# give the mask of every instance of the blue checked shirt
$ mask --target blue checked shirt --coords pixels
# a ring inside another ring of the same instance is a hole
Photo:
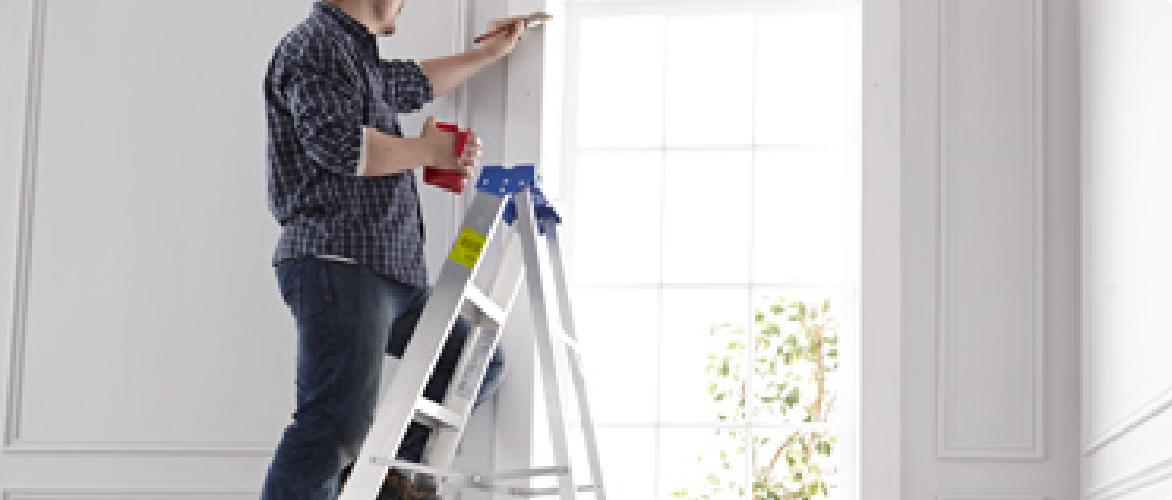
[[[342,256],[402,283],[427,286],[422,217],[414,172],[410,171],[392,175],[360,176],[364,151],[362,126],[372,126],[387,134],[402,137],[397,114],[414,112],[434,98],[432,86],[418,64],[409,60],[381,60],[375,37],[366,27],[331,4],[317,0],[310,15],[280,40],[268,68],[264,83],[268,129],[267,153],[269,209],[282,227],[271,264],[302,255]]]

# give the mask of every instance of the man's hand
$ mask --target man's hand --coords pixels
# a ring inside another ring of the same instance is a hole
[[[458,170],[466,177],[471,176],[471,169],[475,164],[481,153],[481,140],[475,133],[469,132],[463,154],[456,157],[457,134],[439,129],[436,125],[435,116],[429,116],[425,122],[420,137],[427,144],[435,161],[432,166],[439,168]]]
[[[481,48],[497,58],[507,55],[514,49],[526,29],[526,16],[522,15],[501,19],[497,19],[489,22],[487,34],[502,28],[505,30],[485,39]]]

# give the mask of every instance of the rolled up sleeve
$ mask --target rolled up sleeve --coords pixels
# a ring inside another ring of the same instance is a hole
[[[416,111],[434,99],[432,85],[420,65],[414,60],[392,59],[394,60],[382,60],[380,64],[383,69],[388,87],[387,96],[395,101],[387,103],[400,113],[410,113]]]
[[[308,157],[328,171],[342,175],[357,176],[362,170],[361,160],[363,141],[363,127],[362,104],[355,99],[358,93],[353,80],[348,74],[340,58],[327,53],[300,58],[291,66],[286,94],[296,136]]]

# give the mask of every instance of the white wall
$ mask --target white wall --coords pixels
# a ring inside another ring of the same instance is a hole
[[[277,440],[292,411],[295,324],[279,296],[270,260],[278,229],[266,206],[265,124],[261,89],[265,66],[279,37],[310,12],[310,0],[163,2],[148,0],[0,0],[0,288],[0,388],[4,409],[4,438],[0,445],[0,498],[15,500],[38,498],[255,498]],[[472,1],[407,1],[397,36],[382,42],[382,57],[425,58],[449,54],[463,47]],[[421,186],[428,229],[427,255],[433,278],[450,244],[458,199],[429,186]],[[490,107],[502,88],[490,84],[481,91],[482,110],[467,110],[457,95],[443,97],[404,121],[404,134],[415,135],[428,113],[446,120],[479,116],[485,125],[502,116]],[[491,467],[495,404],[489,404],[474,415],[456,466]],[[487,161],[498,147],[491,134],[485,134]],[[499,65],[485,73],[501,75]]]
[[[904,425],[903,500],[1072,499],[1077,495],[1078,378],[1077,267],[1077,113],[1075,3],[1061,0],[904,0],[904,182],[903,411]]]
[[[309,1],[159,3],[148,0],[52,0],[47,13],[43,50],[35,44],[34,0],[0,0],[0,235],[0,305],[0,324],[9,325],[0,337],[0,359],[19,361],[4,373],[8,438],[0,452],[0,490],[11,498],[124,498],[126,490],[160,498],[252,498],[291,404],[292,323],[278,297],[268,260],[277,229],[264,209],[263,122],[258,85],[274,40],[308,11]],[[1075,498],[1077,485],[1077,192],[1073,2],[1058,0],[904,0],[903,11],[904,298],[902,493],[898,500]],[[383,44],[383,57],[436,55],[455,48],[509,8],[510,1],[407,1],[400,38]],[[485,140],[485,165],[503,160],[504,70],[499,64],[474,77],[467,96],[442,99],[404,122],[406,134],[416,133],[424,114],[466,119]],[[490,440],[491,412],[480,412],[464,455],[494,456],[502,463],[516,459]],[[432,231],[449,233],[458,203],[427,189],[424,209]],[[180,152],[167,162],[109,145],[134,143],[134,133],[144,133],[153,152]],[[501,399],[527,402],[533,386],[505,383]],[[44,71],[27,94],[29,54],[44,55]],[[167,25],[143,25],[114,16],[136,8]],[[161,116],[173,116],[174,136],[139,124]],[[162,183],[187,186],[178,200],[153,194]],[[429,258],[436,267],[445,237],[429,237]],[[129,76],[112,79],[104,60]],[[41,104],[26,115],[26,94]],[[943,6],[962,15],[941,19]],[[531,373],[532,366],[514,366],[514,373]],[[867,457],[883,457],[882,450],[863,450]],[[168,71],[155,77],[151,63]]]
[[[1172,238],[1167,237],[1167,214],[1172,213],[1172,170],[1172,141],[1172,19],[1172,3],[1165,0],[1083,0],[1083,92],[1084,224],[1083,343],[1085,364],[1082,448],[1085,455],[1083,491],[1089,500],[1123,499],[1134,500],[1172,498],[1172,372],[1167,353],[1172,352],[1171,322],[1166,314],[1172,294],[1166,285],[1172,278]]]

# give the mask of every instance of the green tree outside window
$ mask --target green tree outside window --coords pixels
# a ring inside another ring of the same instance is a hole
[[[718,420],[733,422],[746,420],[750,411],[755,420],[784,420],[811,423],[827,422],[834,409],[835,394],[828,389],[830,375],[838,369],[837,327],[830,312],[830,301],[825,299],[820,308],[801,301],[787,301],[783,298],[766,299],[766,307],[756,309],[753,331],[753,394],[749,394],[745,363],[749,356],[745,329],[724,324],[711,327],[710,333],[724,348],[719,352],[709,354],[705,372],[710,378],[708,391],[718,409]],[[753,441],[755,457],[752,475],[752,500],[805,500],[828,497],[836,485],[831,481],[836,472],[834,451],[837,437],[826,429],[808,426],[785,432],[781,437],[755,433]],[[713,470],[708,473],[707,492],[691,492],[683,488],[672,492],[672,497],[702,500],[745,498],[745,487],[739,480],[725,481]],[[697,462],[704,463],[706,458],[717,469],[731,469],[730,457],[745,454],[744,428],[716,428],[716,435],[728,437],[729,449],[722,448],[713,456],[697,456]]]

